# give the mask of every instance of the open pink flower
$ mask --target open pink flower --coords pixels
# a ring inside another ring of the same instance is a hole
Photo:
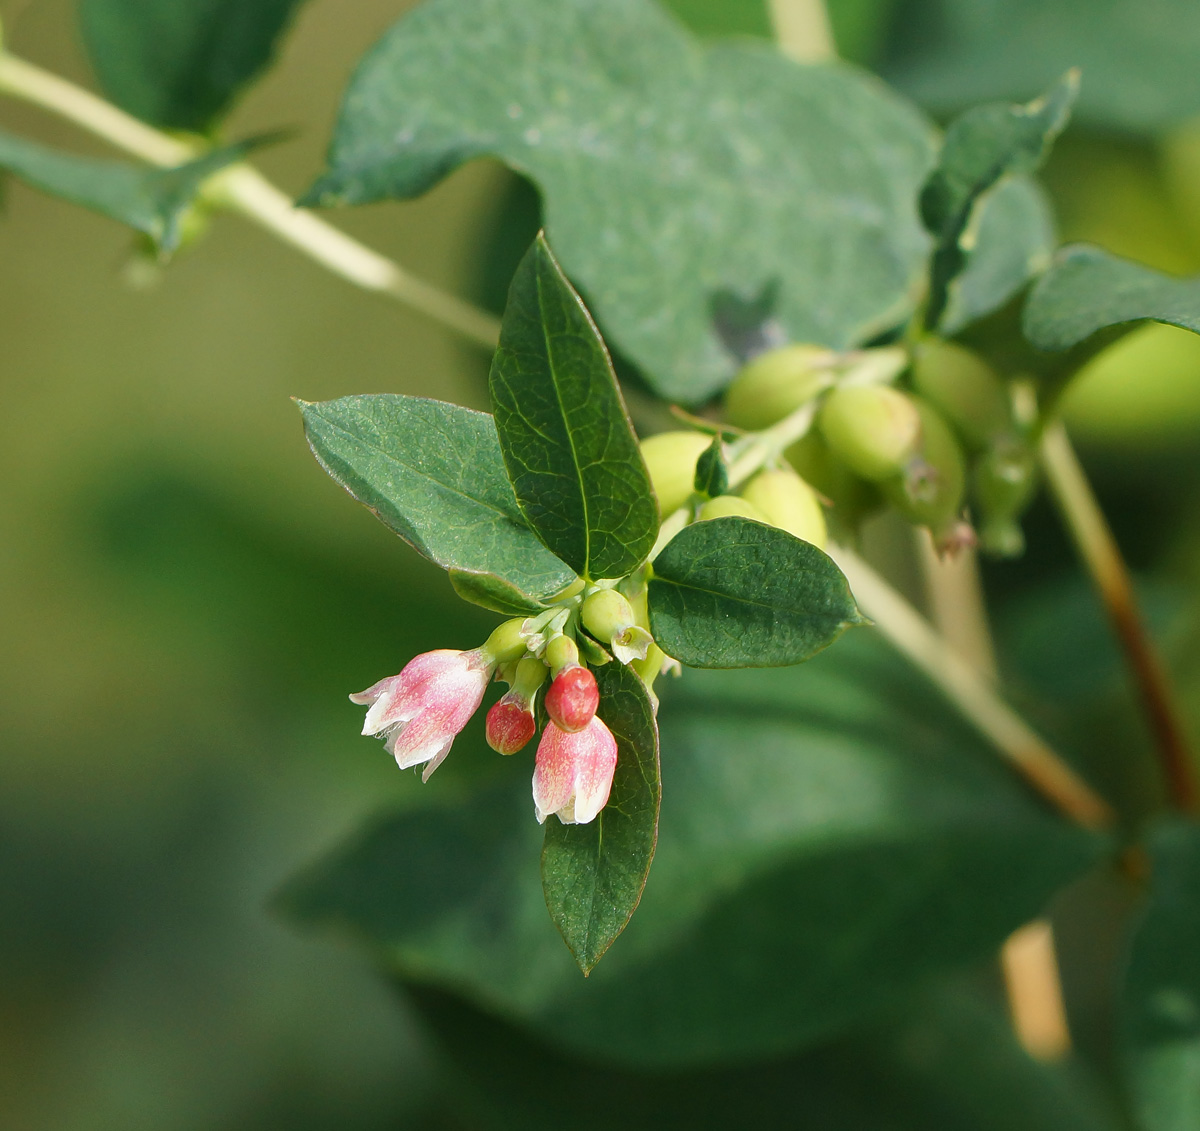
[[[493,658],[482,648],[473,651],[437,650],[416,656],[399,674],[382,680],[366,690],[350,696],[352,702],[369,706],[362,733],[366,735],[384,734],[386,748],[395,758],[400,769],[425,764],[422,780],[427,780],[448,754],[454,739],[478,708],[495,666]]]
[[[575,733],[566,733],[552,722],[547,724],[537,751],[533,787],[533,795],[538,822],[543,823],[550,814],[555,814],[563,824],[585,824],[591,822],[608,801],[617,760],[617,746],[612,733],[598,717],[594,716],[585,728]]]

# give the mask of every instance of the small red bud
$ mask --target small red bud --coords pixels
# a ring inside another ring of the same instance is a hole
[[[509,755],[516,753],[526,745],[536,732],[536,721],[527,704],[509,692],[490,708],[486,717],[486,737],[489,744],[498,753]]]
[[[545,706],[550,718],[559,729],[567,733],[576,733],[586,728],[594,716],[599,703],[599,691],[594,675],[587,667],[578,666],[564,669],[553,681],[545,697]]]

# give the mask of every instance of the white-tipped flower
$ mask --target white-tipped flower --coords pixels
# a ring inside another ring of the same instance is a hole
[[[384,735],[386,748],[401,769],[424,764],[423,780],[427,780],[448,754],[454,739],[479,707],[495,666],[495,657],[484,648],[471,651],[437,650],[416,656],[398,675],[388,677],[362,692],[350,695],[351,702],[368,706],[363,735]]]
[[[617,746],[612,733],[598,717],[593,717],[584,729],[575,733],[564,732],[552,722],[546,726],[538,747],[533,782],[533,796],[537,820],[542,823],[553,813],[564,824],[585,824],[592,821],[608,801],[617,761]]]

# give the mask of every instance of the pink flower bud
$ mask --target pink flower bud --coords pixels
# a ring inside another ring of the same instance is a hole
[[[402,769],[425,763],[422,779],[426,781],[448,753],[455,738],[478,708],[495,664],[481,649],[469,652],[437,650],[416,656],[399,674],[380,681],[365,691],[349,696],[352,702],[369,706],[362,733],[366,735],[382,734],[386,740],[385,747]]]
[[[572,733],[582,731],[591,722],[599,703],[599,692],[594,675],[585,666],[566,667],[553,680],[545,696],[545,707],[550,718],[561,731]]]
[[[551,722],[545,729],[537,751],[533,787],[533,797],[538,821],[542,824],[551,813],[555,814],[563,824],[585,824],[591,822],[608,801],[617,761],[617,747],[614,737],[602,720],[593,716],[585,728],[575,733],[567,733]]]
[[[527,699],[515,692],[510,691],[491,707],[486,717],[486,738],[492,749],[504,755],[511,755],[522,749],[536,733],[536,721]]]

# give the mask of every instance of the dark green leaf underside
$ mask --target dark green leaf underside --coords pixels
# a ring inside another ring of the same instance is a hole
[[[659,394],[684,401],[701,401],[729,382],[738,365],[713,326],[714,303],[725,293],[749,300],[771,289],[776,297],[767,316],[772,334],[844,348],[897,324],[912,307],[928,244],[912,206],[932,159],[933,135],[923,118],[872,79],[846,66],[795,66],[767,44],[744,42],[703,46],[647,0],[429,0],[396,24],[360,66],[347,93],[330,153],[330,169],[306,198],[326,205],[419,195],[468,158],[493,154],[536,181],[543,195],[548,236],[568,275],[581,286],[610,343],[641,368]]]
[[[417,397],[383,394],[347,397],[320,403],[300,402],[308,440],[319,461],[332,477],[413,547],[443,568],[495,576],[498,586],[479,579],[457,581],[474,594],[484,592],[536,599],[557,593],[576,579],[573,571],[549,552],[524,523],[504,470],[494,423],[489,415],[442,402]]]
[[[1200,334],[1200,277],[1179,279],[1088,245],[1074,245],[1062,250],[1049,270],[1035,283],[1023,312],[1022,327],[1026,337],[1038,350],[1055,351],[1069,349],[1102,329],[1148,320],[1165,322]]]
[[[562,273],[540,234],[519,265],[511,287],[489,384],[503,458],[518,503],[530,526],[550,550],[582,575],[598,579],[624,576],[644,560],[655,542],[658,526],[658,505],[603,342],[580,299]]]
[[[729,517],[695,523],[681,531],[657,557],[649,587],[651,630],[665,653],[693,667],[733,668],[789,665],[802,662],[831,643],[849,626],[863,622],[844,577],[830,558],[816,547],[774,527],[743,518]]]
[[[550,915],[584,973],[589,973],[630,920],[645,887],[657,840],[660,797],[658,734],[654,710],[642,680],[627,666],[613,662],[595,669],[602,700],[597,714],[611,730],[618,744],[618,763],[609,802],[593,822],[585,825],[562,825],[554,816],[547,820],[541,860],[542,885]]]
[[[113,101],[139,118],[163,127],[204,132],[225,110],[238,91],[265,67],[300,0],[79,0],[79,13],[84,41],[102,87]]]
[[[644,1070],[782,1053],[818,1039],[881,1006],[941,970],[992,952],[1006,934],[1039,913],[1049,895],[1093,862],[1104,842],[1056,819],[1027,793],[942,700],[871,632],[863,630],[798,669],[712,673],[693,671],[665,684],[659,718],[668,776],[652,877],[626,933],[585,982],[547,915],[536,860],[542,837],[529,795],[532,758],[511,758],[496,767],[505,784],[466,803],[458,794],[442,808],[410,811],[380,821],[342,852],[292,887],[286,902],[304,920],[341,925],[375,944],[402,975],[420,983],[450,986],[564,1047]]]

